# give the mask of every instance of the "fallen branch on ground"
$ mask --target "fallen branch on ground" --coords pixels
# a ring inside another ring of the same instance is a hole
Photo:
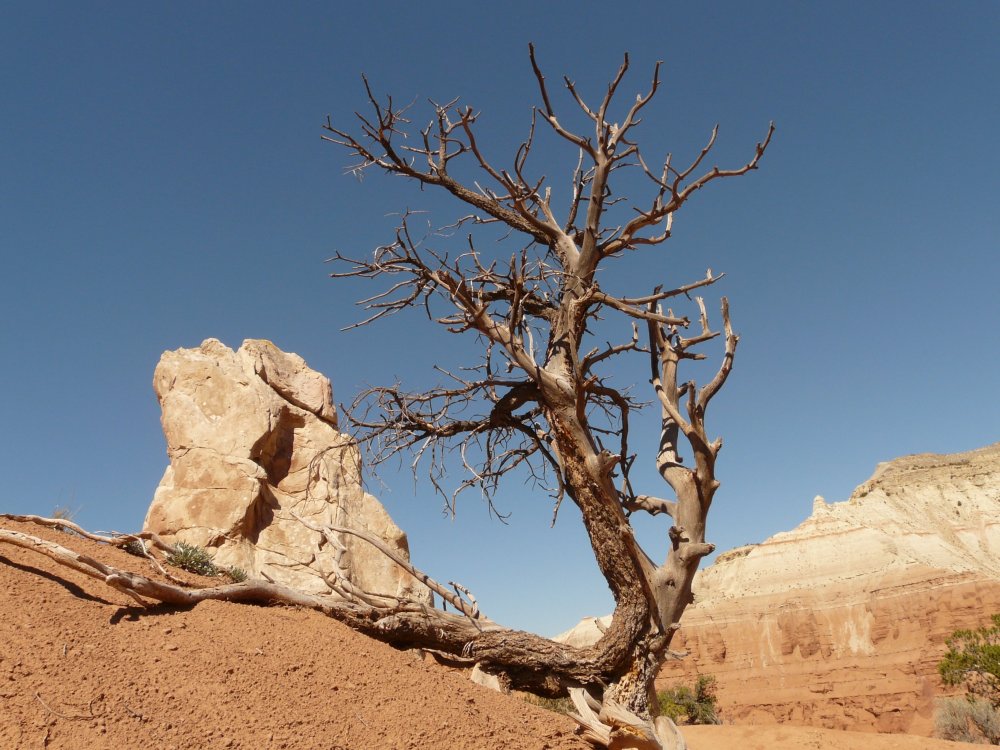
[[[158,603],[189,607],[206,600],[268,604],[277,603],[317,610],[361,632],[399,645],[407,633],[411,644],[468,664],[498,665],[517,686],[548,687],[602,682],[595,657],[598,648],[578,649],[527,633],[506,629],[481,616],[473,602],[472,606],[435,582],[434,591],[447,593],[465,607],[461,614],[451,614],[414,601],[395,599],[392,605],[372,605],[367,597],[349,601],[339,596],[308,594],[274,582],[259,580],[197,588],[175,579],[168,584],[109,565],[58,543],[16,530],[0,528],[0,542],[31,551],[120,591],[146,609]],[[572,715],[585,739],[601,747],[642,750],[685,750],[684,742],[673,723],[665,717],[657,717],[654,722],[643,719],[610,699],[602,704],[580,687],[568,690],[578,713]],[[0,514],[0,520],[20,521],[55,529],[64,527],[83,538],[120,548],[135,539],[151,539],[160,551],[174,548],[155,535],[146,533],[106,536],[90,533],[71,522],[37,516]],[[533,665],[531,650],[541,651],[533,659],[562,661],[566,668],[543,676]],[[489,656],[491,649],[500,652],[503,647],[520,653],[522,661],[518,666]],[[433,580],[408,563],[403,567],[424,583]],[[382,550],[368,535],[332,526],[329,531],[354,533]]]
[[[509,676],[513,688],[551,696],[565,693],[566,686],[586,685],[597,691],[609,679],[619,657],[614,640],[608,639],[588,648],[577,648],[533,634],[503,627],[482,616],[474,603],[466,603],[439,583],[437,587],[464,604],[465,612],[450,613],[408,599],[359,597],[351,601],[335,594],[309,594],[274,582],[257,579],[222,585],[195,587],[175,579],[170,584],[113,566],[69,548],[74,536],[68,535],[65,545],[22,532],[0,527],[0,542],[34,552],[124,593],[146,609],[161,603],[188,608],[206,600],[266,604],[284,604],[316,610],[341,622],[358,631],[401,648],[418,647]],[[66,527],[82,538],[120,548],[136,538],[151,539],[159,549],[174,549],[159,538],[149,534],[97,535],[64,521],[36,516],[0,514],[0,519],[35,524],[49,528]],[[410,564],[406,568],[419,580],[432,580]]]

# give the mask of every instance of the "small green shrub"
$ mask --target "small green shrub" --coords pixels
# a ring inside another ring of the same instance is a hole
[[[944,683],[950,685],[964,685],[968,693],[982,698],[988,701],[996,708],[1000,708],[1000,614],[996,614],[991,617],[993,625],[973,630],[956,630],[947,641],[948,651],[937,667]]]
[[[123,549],[129,554],[140,557],[145,557],[147,554],[145,543],[140,539],[132,539],[124,545]]]
[[[697,678],[694,687],[682,685],[657,693],[661,715],[667,716],[677,723],[696,724],[720,724],[716,702],[716,680],[714,676],[702,675]]]
[[[190,545],[183,542],[177,542],[174,546],[174,551],[167,556],[166,560],[168,564],[178,567],[189,572],[204,576],[217,576],[223,571],[214,564],[211,557],[205,549],[194,545]]]
[[[222,571],[235,583],[240,583],[246,581],[248,577],[247,572],[241,568],[234,566],[229,566]]]
[[[949,649],[937,667],[943,682],[948,685],[964,685],[967,692],[965,697],[944,698],[938,701],[935,719],[937,735],[945,739],[972,743],[1000,745],[1000,614],[994,614],[991,619],[993,624],[973,630],[957,630],[945,641]]]
[[[937,703],[937,709],[935,715],[936,735],[943,739],[967,743],[1000,745],[1000,711],[987,700],[973,695],[940,699]]]
[[[694,686],[680,686],[657,693],[660,714],[668,716],[677,723],[688,724],[720,724],[716,703],[716,679],[712,676],[704,675],[698,677]],[[566,714],[576,710],[569,696],[557,698],[543,697],[523,692],[522,697],[528,703],[557,713]]]

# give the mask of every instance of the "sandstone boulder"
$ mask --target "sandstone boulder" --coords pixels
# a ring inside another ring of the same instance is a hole
[[[324,579],[337,569],[363,590],[430,601],[429,591],[370,545],[353,535],[342,535],[340,551],[294,517],[293,513],[319,525],[347,526],[372,532],[408,559],[408,541],[376,498],[364,492],[360,482],[358,451],[347,435],[339,432],[329,379],[310,369],[299,355],[285,353],[267,340],[248,340],[235,352],[216,339],[208,339],[197,348],[165,352],[154,373],[154,388],[162,410],[162,422],[170,463],[155,493],[143,527],[167,538],[207,547],[218,565],[240,567],[253,577],[263,576],[313,594],[329,592]]]

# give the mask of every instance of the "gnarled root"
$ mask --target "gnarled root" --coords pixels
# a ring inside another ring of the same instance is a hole
[[[179,606],[191,606],[208,599],[232,602],[280,603],[317,610],[362,633],[402,648],[417,647],[444,655],[452,661],[470,666],[477,663],[490,672],[503,674],[506,687],[551,695],[566,685],[604,685],[619,669],[620,658],[629,651],[609,636],[592,647],[580,648],[556,642],[534,634],[505,628],[483,616],[464,587],[457,586],[454,594],[445,590],[458,613],[434,609],[423,602],[387,597],[356,596],[349,600],[337,595],[309,594],[270,581],[251,579],[243,582],[197,588],[165,575],[169,583],[122,569],[71,549],[73,535],[57,542],[9,528],[0,528],[0,547],[7,543],[36,553],[114,588],[147,608],[158,602]],[[89,533],[69,521],[0,513],[0,522],[13,521],[69,530],[95,542],[121,547],[140,537],[149,542],[144,558],[172,547],[146,534],[102,536]],[[426,582],[432,580],[413,568],[418,579]],[[158,571],[163,567],[152,560]],[[435,590],[445,589],[440,583]]]
[[[577,713],[568,714],[580,725],[582,737],[598,747],[614,750],[686,750],[686,743],[673,721],[665,716],[659,716],[650,721],[640,717],[610,699],[600,703],[582,688],[570,688],[569,693]]]

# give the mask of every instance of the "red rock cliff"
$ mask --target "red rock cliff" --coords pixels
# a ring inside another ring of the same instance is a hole
[[[930,734],[934,698],[942,692],[935,668],[945,650],[944,641],[955,629],[983,625],[1000,607],[1000,443],[963,454],[910,456],[880,465],[871,479],[859,487],[846,502],[827,504],[817,497],[812,515],[796,529],[776,535],[763,543],[727,552],[695,579],[696,604],[688,608],[672,648],[691,652],[688,658],[668,664],[658,681],[665,685],[700,673],[715,675],[723,718],[736,723],[788,722],[833,728]]]

